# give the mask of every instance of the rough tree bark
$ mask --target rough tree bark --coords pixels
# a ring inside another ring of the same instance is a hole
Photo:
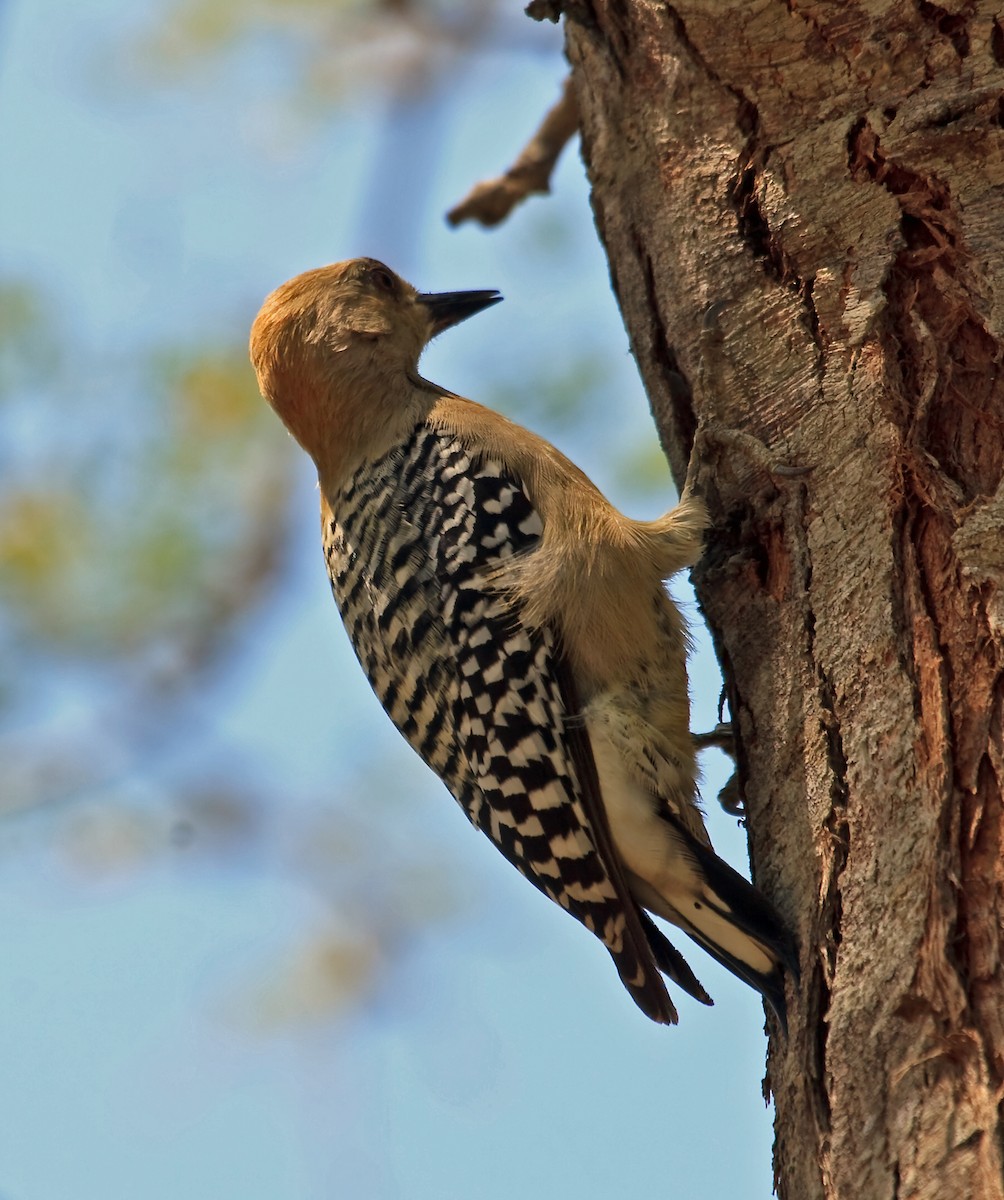
[[[596,217],[629,333],[676,476],[681,480],[699,421],[742,432],[747,446],[712,440],[700,483],[716,527],[695,583],[720,651],[738,738],[756,880],[798,929],[804,978],[790,1001],[791,1037],[770,1047],[769,1082],[777,1101],[775,1173],[782,1200],[1003,1197],[1001,1103],[1004,1086],[1002,791],[1004,780],[1004,485],[1004,382],[1000,371],[1004,315],[1004,3],[917,0],[755,1],[568,0],[562,5]],[[771,470],[774,462],[813,468],[797,478]]]

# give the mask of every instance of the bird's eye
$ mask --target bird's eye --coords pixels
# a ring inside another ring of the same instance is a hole
[[[369,274],[370,281],[375,285],[378,290],[383,291],[389,294],[395,294],[396,290],[394,277],[387,268],[378,267],[372,269]]]

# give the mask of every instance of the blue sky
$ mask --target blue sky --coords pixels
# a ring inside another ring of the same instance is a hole
[[[305,458],[290,479],[290,566],[285,584],[243,632],[239,665],[205,702],[206,717],[270,800],[255,852],[227,864],[162,857],[98,877],[67,862],[57,829],[8,822],[0,840],[0,1198],[18,1200],[424,1198],[668,1196],[770,1196],[770,1115],[759,1096],[765,1049],[760,1000],[688,944],[688,957],[717,1002],[710,1010],[677,995],[681,1026],[659,1029],[634,1010],[601,946],[515,875],[396,736],[360,675],[331,602],[318,548],[315,485]],[[631,515],[650,517],[673,502],[669,484],[642,494],[625,486],[611,460],[654,434],[594,235],[578,151],[565,154],[551,199],[532,201],[499,231],[447,230],[440,215],[476,180],[504,166],[556,94],[563,67],[553,31],[539,29],[542,50],[485,55],[442,103],[420,102],[403,130],[373,97],[296,120],[286,112],[291,66],[265,36],[171,81],[149,79],[125,50],[134,31],[162,20],[158,4],[12,2],[0,11],[0,273],[42,282],[87,350],[92,374],[81,382],[80,437],[87,436],[88,407],[124,383],[115,374],[120,349],[188,339],[240,344],[263,295],[297,270],[361,252],[384,258],[424,289],[500,287],[507,301],[433,345],[422,365],[427,376],[478,399],[512,401],[517,417],[553,438]],[[295,830],[286,796],[360,848],[345,874],[363,873],[364,920],[393,929],[393,958],[362,1003],[335,1017],[290,1000],[283,979],[311,974],[313,949],[334,918],[329,896]],[[601,364],[603,398],[580,423],[534,421],[534,378],[581,357],[584,345]],[[714,805],[722,764],[708,761],[709,824],[718,852],[745,869],[745,834]],[[694,664],[695,728],[713,724],[720,681],[704,635]],[[439,913],[411,913],[408,878],[417,853],[444,894]],[[102,839],[101,810],[85,801],[71,817]]]

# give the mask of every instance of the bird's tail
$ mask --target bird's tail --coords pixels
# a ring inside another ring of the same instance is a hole
[[[638,910],[642,925],[657,965],[661,971],[701,1003],[710,1006],[714,1003],[684,958],[644,910]]]
[[[787,970],[797,981],[799,970],[795,942],[776,909],[754,886],[706,846],[700,843],[669,817],[694,860],[702,882],[700,900],[687,905],[687,912],[677,912],[673,919],[713,957],[739,978],[760,992],[776,1016],[783,1030],[787,1032],[784,974]]]

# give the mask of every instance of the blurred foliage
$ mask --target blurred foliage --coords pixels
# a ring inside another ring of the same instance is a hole
[[[215,346],[96,353],[60,324],[58,302],[26,281],[9,281],[0,291],[0,622],[0,815],[49,814],[62,817],[53,835],[77,869],[110,870],[141,862],[170,843],[164,831],[169,815],[150,821],[150,796],[193,807],[194,821],[209,829],[208,806],[193,804],[202,783],[184,800],[185,783],[157,784],[157,770],[191,735],[190,707],[212,674],[227,667],[236,631],[275,586],[281,563],[291,453],[259,396],[244,353]],[[235,790],[231,806],[249,811],[256,802]]]
[[[675,490],[666,457],[654,435],[638,442],[620,453],[615,462],[615,475],[621,487],[637,496],[659,495],[666,498],[667,508]]]
[[[4,380],[25,381],[4,389],[0,423],[7,466],[0,483],[0,633],[8,661],[42,649],[110,670],[126,661],[132,677],[158,660],[161,671],[172,658],[187,671],[201,667],[216,645],[220,628],[248,611],[274,575],[288,464],[287,448],[260,398],[244,355],[215,347],[176,350],[114,365],[116,385],[136,392],[120,403],[108,396],[102,411],[86,403],[97,377],[107,376],[108,362],[88,361],[86,347],[62,343],[63,355],[44,356],[37,348],[60,335],[40,315],[54,310],[22,285],[15,289],[19,329],[0,348]]]
[[[279,968],[268,962],[237,994],[234,1003],[238,1018],[268,1032],[293,1024],[325,1020],[366,999],[374,997],[388,971],[423,930],[455,914],[458,896],[455,877],[427,847],[419,853],[407,819],[390,805],[375,824],[364,800],[381,793],[379,768],[357,781],[356,791],[348,787],[338,805],[329,805],[289,842],[288,869],[327,901],[327,914],[289,948]]]
[[[378,942],[369,930],[333,924],[306,937],[279,964],[269,963],[258,978],[251,980],[235,993],[232,1005],[238,1021],[264,1033],[271,1033],[288,1026],[325,1022],[370,999],[386,964]]]
[[[25,281],[0,280],[0,404],[17,391],[45,381],[59,367],[59,346],[52,336],[53,332],[46,320],[41,298],[31,284]]]
[[[175,0],[151,29],[134,44],[138,68],[170,78],[184,75],[249,47],[281,59],[288,86],[285,102],[295,109],[325,114],[336,103],[346,103],[375,91],[414,95],[436,87],[454,88],[456,71],[469,70],[471,53],[481,48],[529,50],[553,46],[555,40],[526,19],[520,7],[503,0],[212,0]]]
[[[0,854],[40,848],[79,884],[126,883],[165,859],[194,870],[233,866],[288,875],[311,888],[327,915],[282,964],[268,963],[257,1009],[262,1022],[326,1018],[369,992],[415,931],[453,908],[445,873],[413,839],[390,847],[377,822],[349,818],[358,797],[335,784],[330,795],[274,794],[254,781],[254,767],[213,728],[207,697],[246,652],[240,635],[279,593],[287,557],[292,447],[259,395],[245,354],[243,319],[237,344],[195,343],[151,347],[129,337],[127,315],[113,349],[97,349],[80,333],[55,293],[26,278],[0,280],[0,831]],[[141,89],[200,70],[217,74],[238,49],[282,60],[288,107],[326,115],[361,82],[400,101],[435,81],[442,65],[487,38],[501,4],[320,3],[315,0],[182,2],[153,9],[145,35],[123,30],[121,43],[96,48],[108,65],[133,57],[129,87]],[[107,95],[101,70],[88,78],[97,96]],[[378,786],[359,780],[356,792]]]
[[[242,344],[197,342],[151,348],[122,338],[114,351],[98,351],[77,333],[57,297],[29,278],[0,280],[0,762],[0,850],[23,845],[35,828],[74,877],[103,881],[128,878],[169,856],[192,866],[262,863],[310,885],[328,915],[257,993],[263,1025],[326,1017],[369,993],[415,930],[452,912],[456,894],[426,841],[391,843],[372,815],[354,820],[359,793],[391,795],[398,789],[374,775],[319,798],[269,794],[207,720],[204,698],[241,659],[241,635],[278,595],[284,573],[293,448],[260,398]],[[519,6],[492,0],[170,0],[126,34],[137,88],[184,80],[192,72],[219,74],[239,50],[280,65],[268,103],[323,117],[367,90],[385,98],[388,126],[421,90],[450,97],[476,51],[554,50],[558,33],[525,20]],[[518,363],[519,379],[482,397],[534,427],[575,430],[610,403],[611,369],[604,356],[588,350],[559,366]],[[611,442],[619,476],[635,487],[669,479],[654,441],[643,452]],[[541,208],[531,249],[560,263],[576,246],[560,221]],[[520,381],[535,378],[532,396]]]

